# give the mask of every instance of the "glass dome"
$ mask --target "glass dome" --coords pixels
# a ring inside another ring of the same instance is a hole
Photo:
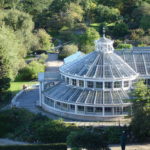
[[[131,103],[126,99],[129,99],[128,92],[132,86],[132,82],[138,77],[138,73],[135,72],[132,67],[127,64],[121,57],[114,52],[113,41],[104,36],[95,42],[95,51],[85,55],[81,55],[77,58],[70,61],[70,60],[62,66],[60,68],[61,82],[56,85],[52,87],[42,91],[41,98],[42,99],[41,104],[42,108],[57,115],[58,115],[72,119],[93,121],[97,121],[105,118],[109,119],[115,117],[120,117],[128,114],[128,110],[131,106]],[[41,88],[45,86],[42,84]]]
[[[104,37],[103,37],[95,42],[95,47],[96,47],[95,51],[83,56],[82,57],[71,62],[63,65],[64,66],[60,67],[60,72],[63,73],[67,75],[74,76],[82,78],[101,79],[125,79],[123,78],[135,79],[138,75],[122,58],[113,52],[114,50],[113,45],[113,41],[110,40]]]

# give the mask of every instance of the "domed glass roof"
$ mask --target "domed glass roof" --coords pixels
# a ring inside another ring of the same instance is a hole
[[[129,78],[135,78],[139,75],[121,58],[121,57],[114,53],[113,52],[114,50],[113,45],[113,41],[104,37],[102,37],[102,38],[96,41],[95,44],[96,49],[95,51],[81,57],[69,63],[63,65],[60,69],[61,72],[69,75],[82,77],[85,78],[104,79],[112,78],[116,79]]]
[[[129,99],[128,95],[128,91],[125,91],[121,89],[116,91],[111,90],[109,91],[105,91],[99,90],[99,91],[87,89],[76,88],[72,86],[68,86],[64,83],[61,83],[57,85],[51,88],[52,89],[47,91],[43,94],[51,99],[54,99],[63,102],[67,102],[71,104],[73,103],[80,104],[95,105],[97,106],[102,104],[111,105],[116,105],[116,106],[120,104],[129,104],[127,99]]]

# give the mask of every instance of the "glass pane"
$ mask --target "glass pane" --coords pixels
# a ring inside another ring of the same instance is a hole
[[[103,83],[101,82],[96,82],[96,88],[103,88]]]

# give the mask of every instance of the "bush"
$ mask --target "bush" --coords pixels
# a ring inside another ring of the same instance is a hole
[[[70,132],[73,131],[77,130],[78,128],[69,124],[69,125],[64,123],[62,120],[52,120],[47,117],[40,114],[36,114],[36,115],[24,109],[13,108],[13,109],[8,110],[0,112],[0,137],[4,138],[5,137],[21,141],[26,141],[32,143],[62,143],[66,142],[66,139]]]
[[[16,79],[16,80],[21,81],[27,81],[35,79],[37,79],[39,71],[40,72],[44,72],[45,68],[46,67],[42,64],[36,61],[33,61],[30,63],[25,67],[20,70],[19,71],[18,75]]]
[[[38,44],[38,49],[46,50],[50,50],[52,47],[53,49],[52,38],[44,29],[39,29],[37,33],[38,41],[39,41]]]
[[[13,95],[12,97],[12,92],[8,91],[3,91],[5,92],[0,92],[0,102],[3,101],[4,101],[2,104],[1,102],[2,105],[6,103],[5,102],[7,103],[8,101],[12,99]]]
[[[50,144],[36,145],[12,145],[14,146],[10,145],[4,146],[0,146],[0,149],[3,150],[66,150],[67,148],[66,144],[64,143],[58,143],[54,144]]]
[[[63,59],[64,58],[69,56],[77,52],[78,51],[78,47],[76,45],[72,44],[67,44],[69,45],[65,45],[59,55],[59,58]]]
[[[88,45],[90,44],[86,45],[82,45],[80,50],[84,53],[86,54],[91,52],[94,51],[95,47],[94,45]]]
[[[84,131],[72,132],[71,132],[69,136],[67,138],[67,144],[73,148],[85,148],[91,150],[106,150],[108,149],[107,136],[106,137],[105,133],[99,133],[83,130]]]
[[[31,113],[23,109],[19,109],[13,108],[15,109],[12,109],[0,112],[0,137],[4,137],[5,136],[9,133],[11,133],[15,132],[16,128],[21,128],[23,126],[27,126],[31,120],[34,115]]]
[[[131,49],[132,48],[132,44],[118,44],[117,49]]]
[[[3,92],[7,90],[10,86],[10,80],[11,82],[10,78],[5,77],[1,77],[3,78],[0,78],[0,92]]]
[[[127,24],[123,22],[119,23],[118,23],[114,26],[113,33],[114,37],[118,37],[116,38],[121,37],[122,37],[126,36],[129,32],[129,29]]]
[[[39,60],[40,63],[44,64],[48,57],[49,56],[45,54],[41,54]]]
[[[148,30],[150,27],[150,15],[147,15],[143,16],[140,22],[140,25],[143,29]]]
[[[105,130],[105,131],[108,136],[108,143],[111,144],[116,144],[120,143],[120,137],[122,132],[122,128],[118,127],[107,127]]]

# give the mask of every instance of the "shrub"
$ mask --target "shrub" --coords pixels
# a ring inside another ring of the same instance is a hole
[[[140,40],[142,44],[150,45],[150,36],[143,36]]]
[[[117,49],[131,49],[132,48],[132,44],[118,44]]]
[[[88,45],[90,44],[86,45],[82,45],[80,50],[84,53],[87,53],[85,54],[92,52],[94,50],[95,46],[93,45]]]
[[[3,150],[66,150],[67,148],[66,144],[64,143],[56,143],[54,144],[48,144],[34,145],[14,145],[0,146],[0,149]]]
[[[23,109],[20,109],[14,108],[9,110],[3,111],[0,113],[0,137],[2,137],[9,133],[15,132],[16,128],[19,128],[23,126],[27,126],[31,120],[33,116],[33,114]]]
[[[49,56],[45,54],[41,54],[39,60],[40,63],[44,64],[48,57]]]
[[[150,27],[150,15],[147,15],[143,16],[140,22],[140,25],[143,29],[148,30]]]
[[[65,45],[59,55],[59,59],[60,57],[61,59],[69,56],[72,55],[72,54],[77,52],[78,51],[78,47],[76,45],[72,44],[67,44],[69,45]]]
[[[39,29],[37,33],[38,41],[39,41],[38,44],[38,49],[47,50],[51,49],[52,47],[53,49],[52,38],[44,29]]]
[[[107,140],[108,140],[105,134],[106,133],[99,133],[83,130],[84,131],[72,132],[71,132],[69,136],[67,138],[67,144],[73,148],[85,148],[91,150],[99,150],[97,149],[101,150],[104,149],[102,150],[107,150],[108,146]]]
[[[6,90],[10,87],[10,78],[5,77],[1,77],[3,78],[0,78],[0,92],[2,92]]]
[[[126,36],[129,32],[129,29],[127,24],[123,22],[119,23],[117,23],[114,27],[113,31],[113,35],[118,38],[118,37],[122,37]]]
[[[105,131],[108,136],[108,143],[111,144],[116,144],[120,143],[120,137],[122,132],[122,128],[118,127],[107,127],[105,130]]]
[[[52,120],[47,117],[40,114],[36,114],[36,115],[24,109],[13,108],[13,109],[8,110],[0,112],[0,137],[5,137],[21,141],[26,141],[32,143],[61,143],[66,142],[66,139],[70,132],[73,131],[77,130],[78,128],[69,124],[65,124],[62,120]]]
[[[16,80],[17,80],[21,81],[19,80],[27,81],[35,79],[37,79],[39,71],[40,72],[44,72],[45,68],[46,67],[42,64],[36,61],[33,61],[26,66],[27,67],[22,68],[19,72]]]
[[[132,40],[140,40],[141,37],[144,36],[145,33],[143,29],[140,28],[138,29],[131,30],[131,36],[130,36]]]

